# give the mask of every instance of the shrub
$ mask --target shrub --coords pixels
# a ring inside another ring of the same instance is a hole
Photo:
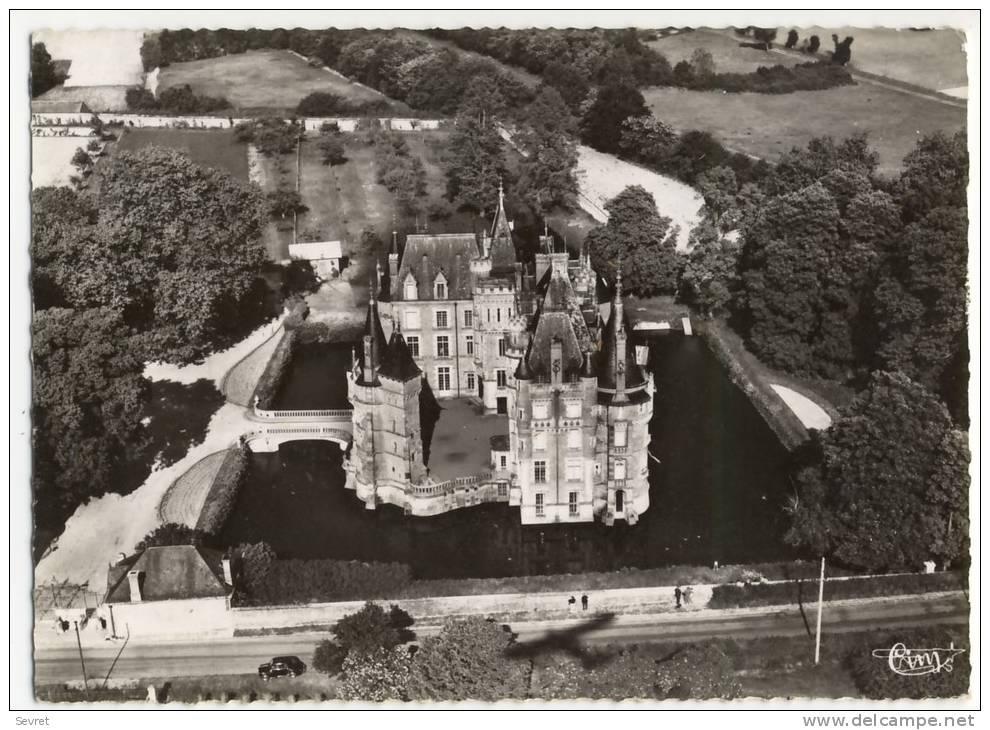
[[[294,214],[302,213],[308,209],[303,203],[301,196],[298,191],[283,187],[277,189],[268,193],[267,197],[270,215],[274,218],[284,219]]]
[[[255,605],[280,605],[380,598],[396,594],[412,581],[410,566],[396,563],[370,563],[325,559],[306,560],[290,559],[274,561],[259,585],[246,600]]]
[[[332,116],[351,113],[356,109],[354,105],[339,95],[327,92],[314,92],[309,94],[300,101],[296,110],[299,115],[316,117],[327,116]]]
[[[163,89],[157,98],[146,88],[128,89],[125,95],[125,100],[129,110],[141,112],[155,112],[171,114],[192,114],[209,113],[230,107],[229,101],[223,97],[212,97],[195,94],[188,84]]]
[[[245,446],[230,448],[215,477],[206,498],[195,528],[203,533],[216,534],[220,532],[231,512],[247,472],[249,463],[248,450]]]
[[[192,528],[186,525],[177,523],[165,523],[146,535],[135,548],[135,552],[141,552],[148,548],[153,547],[184,545],[192,545],[199,546],[203,544],[207,536],[205,532],[196,528]]]
[[[302,124],[294,120],[289,121],[276,117],[268,117],[240,123],[234,127],[235,139],[239,142],[252,144],[265,156],[288,153],[294,151],[299,140],[302,136],[304,131]]]

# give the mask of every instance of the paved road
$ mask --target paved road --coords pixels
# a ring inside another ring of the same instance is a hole
[[[586,619],[515,623],[511,626],[526,649],[534,652],[546,644],[561,647],[607,643],[691,640],[718,637],[750,638],[773,635],[808,635],[815,625],[814,603],[804,616],[797,607],[617,616],[613,618],[590,616]],[[112,670],[113,678],[166,677],[254,673],[259,664],[278,654],[296,654],[308,663],[316,643],[326,635],[309,633],[292,635],[126,645]],[[970,607],[963,593],[949,595],[917,596],[826,603],[823,621],[825,641],[828,633],[922,625],[934,622],[967,624]],[[36,683],[45,684],[81,678],[78,650],[73,643],[55,647],[41,647],[36,653]],[[110,670],[120,644],[98,649],[85,648],[87,675],[102,680]],[[437,632],[436,626],[417,629],[421,638]]]

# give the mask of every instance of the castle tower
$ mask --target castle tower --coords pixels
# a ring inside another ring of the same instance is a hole
[[[390,340],[386,343],[373,288],[366,319],[365,332],[360,350],[348,379],[348,395],[352,406],[353,442],[347,466],[347,488],[354,489],[370,510],[382,501],[406,507],[410,486],[422,483],[426,475],[423,459],[419,398],[422,386],[422,373],[415,363],[401,331],[401,325],[398,319]]]
[[[598,400],[604,410],[597,446],[598,467],[603,480],[605,502],[602,517],[607,524],[622,518],[632,525],[649,506],[648,449],[650,440],[649,425],[653,413],[652,378],[637,362],[635,348],[629,343],[621,295],[621,271],[617,277],[610,316],[603,333],[598,372]]]

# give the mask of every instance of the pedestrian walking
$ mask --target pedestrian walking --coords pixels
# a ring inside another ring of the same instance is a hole
[[[568,609],[569,613],[573,611],[575,607],[576,602],[576,598],[572,595],[568,600]]]
[[[692,602],[693,587],[688,585],[683,591],[683,598],[684,604],[688,604]]]
[[[587,610],[588,608],[589,599],[587,595],[585,593],[581,598],[582,610]]]
[[[678,585],[675,589],[674,593],[676,605],[676,608],[681,608],[682,592],[681,588]]]

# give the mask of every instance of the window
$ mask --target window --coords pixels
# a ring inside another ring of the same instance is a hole
[[[507,465],[507,458],[505,454],[499,456],[499,465],[501,469],[505,469]]]
[[[440,367],[437,371],[437,375],[438,391],[450,391],[450,367]]]
[[[449,357],[449,337],[445,335],[436,336],[436,357]]]
[[[506,498],[508,495],[508,484],[504,482],[499,482],[497,487],[498,491],[498,498]]]
[[[408,336],[406,340],[411,356],[415,358],[420,356],[419,343],[419,336]]]
[[[534,461],[534,482],[540,484],[546,483],[547,479],[546,466],[546,461],[540,460]],[[539,497],[543,495],[536,495]]]
[[[613,445],[619,447],[625,447],[627,444],[627,422],[623,421],[619,421],[614,424],[614,432]]]
[[[545,516],[544,501],[544,495],[541,493],[537,493],[535,496],[535,513],[537,517],[541,517]]]
[[[616,459],[614,463],[614,479],[618,480],[622,480],[626,479],[626,463],[624,459]]]
[[[463,315],[464,313],[464,327],[473,327],[473,310],[469,309],[465,309]]]
[[[582,413],[582,403],[579,401],[568,401],[566,404],[566,409],[565,413],[567,418],[580,418]]]
[[[567,444],[568,449],[581,449],[581,431],[578,429],[572,429],[568,431]]]
[[[548,401],[539,401],[533,403],[533,419],[544,419],[548,418]]]
[[[497,387],[506,387],[506,370],[496,370],[496,381]]]
[[[498,344],[499,356],[505,356],[506,352],[506,343],[505,338],[499,338]]]
[[[446,282],[442,279],[438,277],[437,281],[435,283],[435,289],[434,293],[436,299],[442,300],[447,299],[447,289]]]
[[[417,300],[418,298],[417,284],[415,279],[410,272],[404,282],[404,292],[403,297],[407,300]]]
[[[566,477],[568,481],[580,481],[582,478],[582,465],[580,461],[576,460],[568,460],[566,467]]]
[[[546,450],[547,446],[547,436],[546,432],[535,432],[533,438],[533,446],[534,450]]]
[[[475,374],[472,372],[467,372],[466,375],[466,384],[468,390],[473,391],[475,387]]]
[[[406,310],[405,315],[404,328],[417,330],[420,329],[420,314],[418,310]]]
[[[496,320],[497,322],[501,322],[501,308],[496,308]]]
[[[578,492],[569,492],[569,516],[577,516],[579,512],[578,497]]]
[[[486,308],[486,318],[488,322],[491,322],[491,310],[490,308]]]
[[[473,335],[467,335],[465,338],[465,349],[467,355],[474,355],[474,344]]]
[[[438,310],[436,313],[436,328],[448,328],[448,312],[445,310]]]

